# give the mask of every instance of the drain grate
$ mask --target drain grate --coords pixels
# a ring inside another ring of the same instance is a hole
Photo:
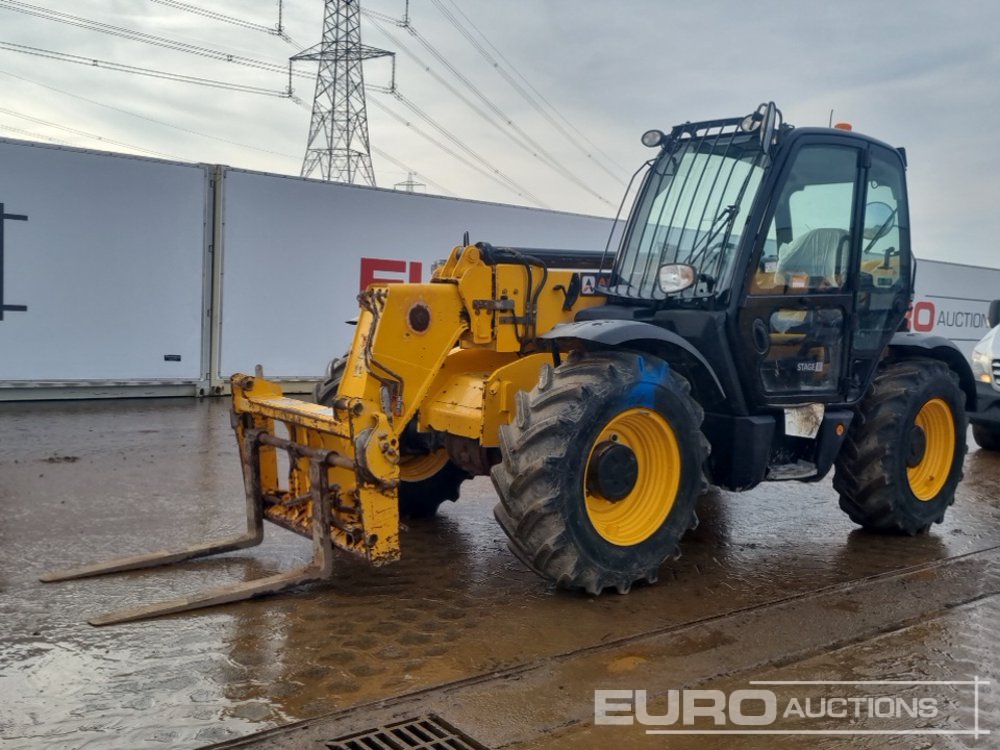
[[[484,745],[471,738],[436,715],[430,715],[372,729],[329,741],[325,744],[329,750],[491,750]]]

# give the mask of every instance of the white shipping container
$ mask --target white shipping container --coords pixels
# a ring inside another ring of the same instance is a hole
[[[228,169],[223,180],[224,205],[221,370],[223,378],[236,371],[251,372],[256,364],[263,364],[267,375],[286,378],[316,378],[322,374],[329,359],[348,350],[354,330],[344,322],[357,316],[357,293],[373,279],[421,281],[429,279],[432,262],[445,258],[468,230],[471,242],[484,241],[500,246],[565,249],[603,250],[612,224],[609,219],[519,207],[322,182]]]
[[[0,324],[0,381],[68,381],[96,383],[111,381],[198,381],[202,376],[203,292],[208,205],[208,172],[204,167],[0,139],[0,201],[8,218],[3,223],[1,300],[5,306],[24,306],[26,310],[5,310]]]
[[[986,319],[990,300],[1000,298],[1000,269],[971,266],[954,263],[918,259],[915,296],[910,315],[911,330],[940,336],[951,340],[969,357],[973,346],[991,329]]]

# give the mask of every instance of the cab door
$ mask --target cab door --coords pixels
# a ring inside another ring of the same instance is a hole
[[[851,332],[854,326],[857,251],[863,201],[863,176],[866,152],[865,145],[832,137],[799,142],[789,155],[772,192],[775,197],[765,213],[752,258],[751,270],[737,322],[739,358],[747,368],[747,396],[752,405],[845,401],[851,389],[849,380]]]
[[[904,319],[912,296],[913,264],[911,253],[904,159],[899,152],[873,143],[869,148],[864,184],[864,211],[859,252],[856,313],[851,339],[851,386],[850,401],[860,397],[873,376],[884,349]]]

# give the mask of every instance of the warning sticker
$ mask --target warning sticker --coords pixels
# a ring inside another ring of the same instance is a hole
[[[593,296],[600,293],[599,289],[606,286],[608,282],[607,276],[599,276],[595,274],[584,274],[581,278],[581,296]]]

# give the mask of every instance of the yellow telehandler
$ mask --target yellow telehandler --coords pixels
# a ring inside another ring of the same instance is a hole
[[[942,520],[962,476],[968,410],[976,405],[971,368],[953,343],[905,331],[916,265],[910,250],[904,151],[842,128],[791,128],[769,102],[747,116],[690,123],[642,135],[644,144],[658,151],[647,164],[617,252],[600,255],[529,251],[465,242],[423,283],[373,285],[363,292],[351,351],[332,364],[313,404],[289,398],[260,372],[232,377],[232,416],[245,478],[247,533],[235,539],[52,573],[48,582],[163,564],[258,544],[265,519],[313,539],[314,561],[303,569],[190,597],[95,618],[93,624],[120,622],[249,598],[330,576],[335,547],[381,566],[400,557],[400,516],[432,516],[442,501],[456,499],[463,479],[489,473],[500,498],[495,513],[514,554],[536,573],[562,587],[598,594],[608,588],[624,593],[637,581],[655,582],[663,562],[678,553],[682,535],[696,524],[695,501],[708,483],[730,490],[748,490],[763,481],[817,481],[835,467],[834,486],[850,519],[873,531],[915,534]]]

